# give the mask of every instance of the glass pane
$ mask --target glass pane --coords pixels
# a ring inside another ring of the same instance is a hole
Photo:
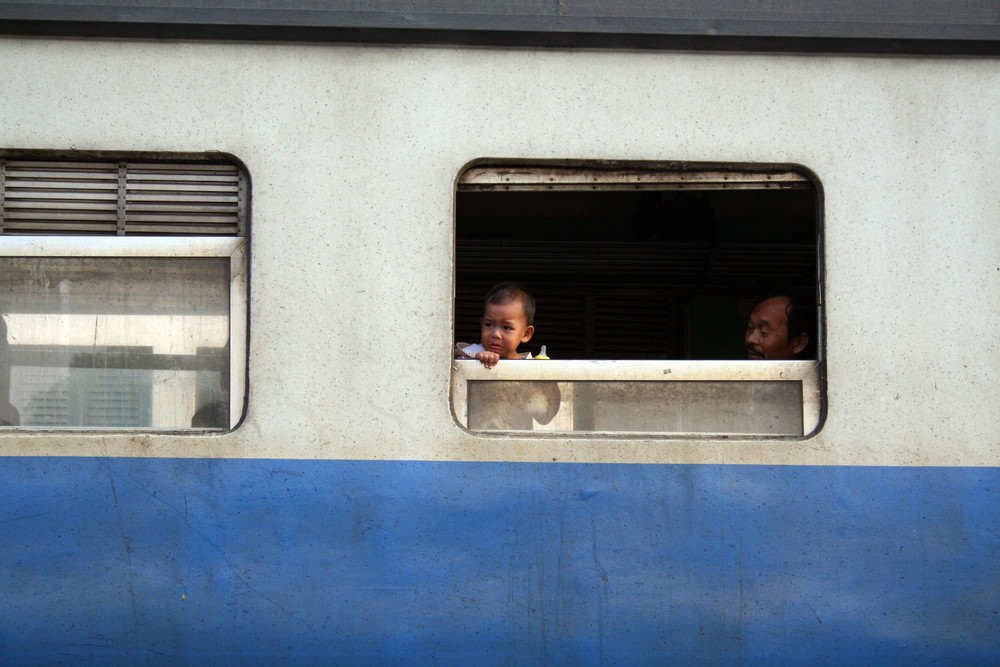
[[[229,428],[229,353],[230,283],[229,258],[149,258],[1,257],[0,262],[3,326],[0,377],[0,421],[7,425],[46,428]]]
[[[802,384],[796,381],[691,381],[675,382],[585,381],[565,382],[543,381],[469,381],[468,386],[468,425],[471,430],[492,431],[522,430],[526,431],[688,433],[767,435],[803,435],[803,407]]]

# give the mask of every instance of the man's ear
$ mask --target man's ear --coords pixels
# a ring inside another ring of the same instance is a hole
[[[792,350],[795,355],[800,354],[807,346],[809,342],[809,334],[802,332],[792,340]]]
[[[528,342],[531,338],[533,334],[534,329],[533,325],[529,325],[525,330],[521,340],[522,343]]]

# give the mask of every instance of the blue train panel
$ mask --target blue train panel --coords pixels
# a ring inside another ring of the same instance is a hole
[[[4,664],[563,664],[586,665],[948,662],[986,665],[1000,661],[1000,476],[997,468],[895,468],[216,460],[11,458],[2,461],[0,569],[5,593],[0,655]]]

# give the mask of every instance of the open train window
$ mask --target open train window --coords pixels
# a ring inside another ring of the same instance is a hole
[[[748,317],[759,295],[778,288],[792,288],[821,304],[820,240],[821,196],[816,180],[805,169],[783,165],[738,165],[675,163],[539,162],[494,160],[474,162],[458,175],[456,190],[455,340],[479,342],[483,297],[496,282],[520,282],[536,299],[535,334],[523,348],[537,355],[544,344],[551,360],[501,363],[489,370],[477,361],[455,360],[452,375],[453,412],[459,424],[476,432],[557,432],[692,436],[806,436],[819,429],[822,410],[821,352],[807,359],[750,361],[743,346]],[[820,342],[818,313],[813,321],[816,342]]]
[[[234,159],[216,154],[57,154],[49,152],[0,152],[0,425],[25,429],[230,430],[242,417],[246,383],[248,175]]]

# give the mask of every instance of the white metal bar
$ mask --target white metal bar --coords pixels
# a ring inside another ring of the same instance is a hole
[[[476,360],[453,360],[454,372],[467,381],[495,380],[606,381],[622,382],[661,381],[805,381],[818,373],[818,361],[700,360],[505,360],[489,370]]]
[[[243,237],[187,237],[179,236],[167,237],[91,236],[0,236],[0,256],[44,257],[49,256],[74,257],[78,256],[101,257],[227,257],[232,255],[248,241]]]

